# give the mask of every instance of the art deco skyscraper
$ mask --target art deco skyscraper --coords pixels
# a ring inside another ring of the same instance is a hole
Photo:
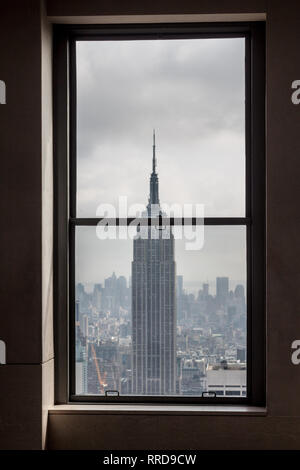
[[[132,337],[133,359],[132,393],[138,395],[171,395],[176,393],[176,298],[175,289],[176,267],[174,259],[174,239],[169,226],[155,226],[151,227],[142,227],[134,240],[132,270]],[[158,176],[156,171],[155,132],[153,138],[153,166],[150,181],[150,195],[147,210],[143,216],[151,218],[162,214],[160,209]]]

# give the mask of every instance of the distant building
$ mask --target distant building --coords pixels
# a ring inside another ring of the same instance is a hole
[[[80,303],[81,302],[77,301],[75,303],[75,319],[76,323],[78,323],[79,325],[80,317]]]
[[[176,294],[177,314],[177,319],[180,323],[181,319],[182,321],[184,316],[183,313],[183,296],[184,292],[183,285],[183,276],[181,275],[177,275],[176,278],[177,283],[176,287]]]
[[[246,357],[246,349],[244,348],[237,348],[237,361],[239,361],[243,363],[244,361],[245,363]]]
[[[76,394],[81,395],[88,393],[88,379],[87,366],[86,345],[86,341],[82,334],[78,324],[76,327],[76,362],[75,364],[76,370],[75,374],[76,378]]]
[[[99,310],[97,311],[101,310],[102,306],[102,290],[103,292],[102,285],[100,284],[96,284],[94,285],[93,296],[93,305]]]
[[[141,228],[134,241],[134,252],[132,266],[132,337],[133,359],[132,390],[133,394],[152,395],[171,395],[176,393],[176,303],[175,284],[176,272],[174,257],[174,238],[169,227],[147,227]],[[153,139],[153,168],[150,180],[150,196],[145,217],[157,217],[162,215],[159,204],[158,177],[156,170],[155,143],[155,133]]]
[[[239,284],[235,287],[234,295],[235,293],[235,297],[240,298],[244,300],[245,298],[245,290],[243,285]]]
[[[201,395],[204,390],[205,384],[205,361],[201,360],[195,360],[189,359],[184,361],[182,368],[182,373],[181,388],[183,395],[190,395],[194,396]]]
[[[225,306],[227,302],[229,293],[229,278],[227,277],[217,277],[216,280],[216,297],[219,304]]]
[[[206,372],[206,392],[215,392],[217,396],[236,397],[246,396],[246,368],[245,364],[235,363],[231,363],[227,364],[225,360],[223,363],[219,365],[209,366]]]
[[[203,294],[203,296],[206,300],[209,295],[209,284],[207,283],[203,283],[203,290],[202,288]]]

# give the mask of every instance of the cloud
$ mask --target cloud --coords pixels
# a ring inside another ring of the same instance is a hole
[[[158,166],[161,202],[174,203],[205,203],[205,216],[244,216],[245,194],[244,79],[245,50],[243,38],[220,39],[128,41],[82,41],[77,43],[78,115],[78,205],[78,216],[95,217],[97,206],[101,203],[117,203],[118,195],[127,195],[129,203],[147,203],[152,151],[152,128],[156,128]],[[107,251],[102,256],[110,259]],[[85,269],[86,282],[89,275]],[[216,276],[219,268],[215,265]],[[103,265],[107,264],[103,258]]]

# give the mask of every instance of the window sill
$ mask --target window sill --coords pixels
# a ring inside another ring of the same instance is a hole
[[[111,404],[68,404],[66,405],[57,405],[50,407],[48,411],[50,415],[90,415],[101,414],[128,415],[134,414],[139,415],[194,415],[235,416],[239,415],[244,416],[267,416],[267,409],[263,407],[232,405],[218,405],[213,406],[209,405],[141,405],[138,404],[134,405],[123,404],[121,405]]]

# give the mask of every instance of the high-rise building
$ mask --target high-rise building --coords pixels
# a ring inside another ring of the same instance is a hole
[[[146,395],[171,395],[176,393],[176,291],[175,287],[176,269],[174,258],[174,239],[170,226],[146,226],[140,228],[134,240],[132,270],[132,344],[133,356],[132,393]],[[147,210],[142,216],[151,218],[163,215],[160,208],[158,177],[156,170],[155,133],[153,133],[153,166],[150,181],[150,195]]]
[[[203,283],[203,295],[206,300],[209,295],[209,284],[207,283]]]
[[[229,278],[227,277],[217,277],[216,280],[216,296],[217,300],[221,305],[225,306],[227,302],[229,293]]]
[[[177,316],[177,320],[180,325],[183,320],[184,320],[183,309],[183,296],[184,292],[183,285],[183,276],[181,275],[177,275],[176,278],[177,282],[176,289],[176,298]]]
[[[183,291],[183,277],[182,275],[178,275],[176,276],[177,280],[177,295],[182,295]]]
[[[88,389],[87,368],[87,356],[86,352],[87,348],[87,340],[82,333],[79,324],[79,320],[76,323],[76,394],[81,395],[87,393]],[[76,302],[76,312],[79,307],[79,303]]]

